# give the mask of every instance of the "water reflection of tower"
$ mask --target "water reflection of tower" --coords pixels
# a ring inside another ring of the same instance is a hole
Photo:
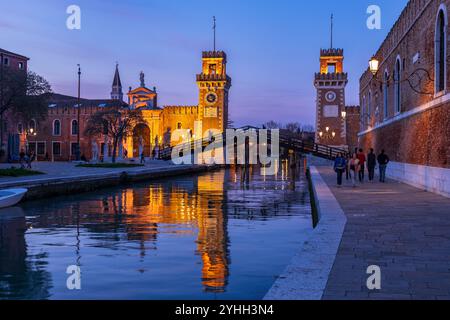
[[[203,264],[202,273],[202,282],[207,292],[211,292],[220,293],[225,291],[228,283],[229,268],[228,270],[229,260],[227,222],[226,209],[225,211],[226,188],[224,188],[224,184],[227,179],[223,170],[209,175],[203,175],[198,177],[198,195],[199,199],[198,214],[198,254],[201,256]]]

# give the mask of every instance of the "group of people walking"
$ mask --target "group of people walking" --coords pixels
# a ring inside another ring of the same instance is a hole
[[[370,149],[369,153],[366,155],[363,149],[356,149],[354,153],[347,156],[341,153],[337,155],[334,164],[334,169],[337,175],[337,181],[338,187],[342,187],[344,172],[346,175],[346,179],[351,181],[354,188],[358,179],[360,183],[364,183],[365,179],[365,173],[366,167],[368,172],[368,181],[373,182],[375,178],[375,170],[378,163],[380,182],[385,183],[386,179],[386,172],[387,166],[390,160],[383,149],[378,156],[374,153],[374,149]]]
[[[32,151],[27,153],[22,149],[19,155],[19,164],[20,162],[21,169],[32,169],[32,163],[35,161],[36,157],[34,152]]]

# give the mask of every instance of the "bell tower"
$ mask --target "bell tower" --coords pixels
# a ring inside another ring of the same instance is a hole
[[[226,53],[222,51],[208,51],[202,53],[202,73],[197,75],[197,84],[199,88],[199,103],[198,120],[203,122],[203,131],[214,129],[224,132],[227,128],[228,124],[228,96],[231,85],[231,80],[226,71],[227,57]]]
[[[346,147],[346,122],[344,114],[345,110],[345,89],[348,82],[348,75],[344,71],[343,65],[344,57],[344,50],[331,48],[329,49],[321,49],[320,54],[320,72],[315,74],[314,84],[317,91],[316,106],[316,143],[339,147]]]

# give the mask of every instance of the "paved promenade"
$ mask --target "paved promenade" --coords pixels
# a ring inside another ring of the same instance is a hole
[[[39,175],[19,177],[0,177],[0,187],[11,184],[11,183],[32,181],[61,178],[76,177],[87,177],[93,175],[97,175],[118,173],[126,171],[127,172],[138,172],[151,169],[164,169],[174,167],[173,162],[157,161],[149,161],[142,167],[118,168],[91,168],[77,167],[76,164],[69,162],[34,162],[32,170],[41,171],[44,175]],[[12,164],[0,163],[0,169],[2,169],[14,167],[19,168],[20,164]]]
[[[42,162],[34,163],[32,168],[45,174],[22,177],[0,177],[0,189],[23,187],[29,189],[24,200],[30,200],[45,197],[70,194],[93,191],[100,188],[116,186],[125,183],[137,182],[184,174],[194,174],[215,168],[205,165],[175,165],[171,162],[157,161],[150,161],[144,166],[124,168],[93,168],[77,167],[75,163],[63,162],[56,163]],[[0,168],[10,168],[12,164],[0,164]]]
[[[328,185],[345,213],[347,222],[339,249],[322,299],[450,299],[450,199],[392,181],[385,184],[367,182],[354,189],[348,184],[342,188],[336,188],[335,175],[331,168],[323,167],[317,169]],[[381,291],[369,291],[366,285],[367,278],[366,269],[372,265],[378,265],[381,269],[382,274]]]

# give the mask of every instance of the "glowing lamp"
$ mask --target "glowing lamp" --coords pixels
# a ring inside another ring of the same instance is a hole
[[[372,74],[375,76],[379,69],[379,60],[378,60],[374,57],[373,56],[369,62],[369,68]]]
[[[341,114],[342,118],[345,119],[346,119],[347,113],[346,111],[342,111]]]

